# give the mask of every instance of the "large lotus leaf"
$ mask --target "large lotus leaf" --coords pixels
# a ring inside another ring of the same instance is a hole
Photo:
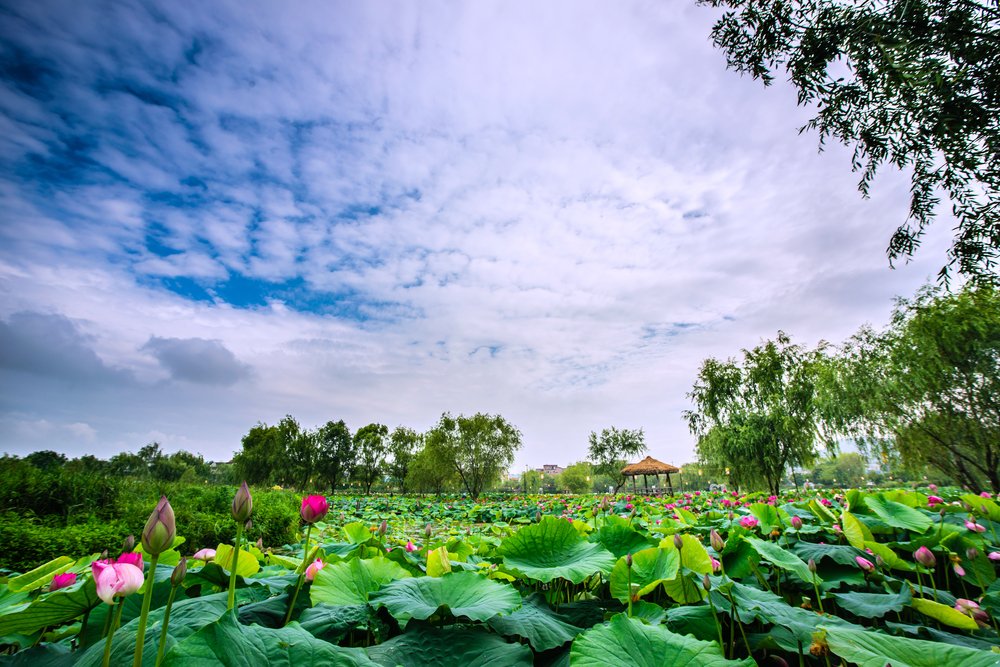
[[[610,595],[626,603],[630,596],[637,599],[649,594],[661,584],[674,579],[679,573],[681,557],[678,551],[653,547],[632,554],[633,562],[630,575],[628,566],[624,557],[619,559],[612,570],[610,578]],[[635,592],[631,592],[629,588],[630,580]]]
[[[1000,649],[1000,640],[987,641],[981,633],[978,637],[973,637],[969,633],[959,634],[952,633],[933,627],[922,625],[913,625],[885,620],[886,629],[897,635],[903,633],[911,635],[919,639],[925,639],[975,649],[991,651],[995,648]]]
[[[826,627],[826,639],[833,653],[860,667],[931,667],[956,666],[969,667],[995,667],[1000,661],[1000,656],[994,653],[936,642],[892,636],[873,631],[835,627]]]
[[[976,516],[985,516],[991,520],[1000,522],[1000,506],[990,498],[986,498],[973,494],[966,494],[961,496],[961,500],[971,506]]]
[[[610,622],[593,628],[580,635],[573,643],[570,655],[570,666],[575,667],[667,667],[675,665],[698,665],[704,667],[740,666],[753,667],[757,664],[750,658],[740,661],[726,659],[718,643],[704,641],[674,633],[662,626],[650,626],[619,613]]]
[[[815,575],[817,582],[823,581],[818,576],[811,573],[806,563],[793,553],[772,542],[768,542],[754,537],[745,538],[758,553],[771,564],[794,574],[803,582],[812,583]]]
[[[315,638],[295,623],[283,628],[273,629],[254,625],[246,626],[238,623],[233,609],[172,648],[164,657],[163,667],[198,667],[208,664],[229,666],[262,665],[277,665],[349,667],[373,667],[377,664],[371,661],[363,649],[343,648]]]
[[[918,611],[946,625],[961,629],[970,630],[974,630],[978,629],[978,625],[975,620],[950,606],[926,599],[922,598],[914,598],[911,602],[911,606]]]
[[[700,577],[692,576],[692,572],[697,575],[709,574],[713,572],[711,557],[705,548],[697,538],[688,534],[681,534],[662,539],[659,548],[675,552],[679,551],[674,543],[674,537],[679,537],[683,543],[680,552],[680,563],[682,568],[672,580],[663,583],[664,589],[675,601],[686,604],[700,601],[706,596],[700,582]]]
[[[238,555],[236,568],[238,576],[247,577],[255,574],[261,569],[257,558],[247,551],[241,548]],[[235,550],[232,546],[225,544],[219,544],[216,549],[216,555],[212,561],[225,569],[227,573],[231,572],[233,559]]]
[[[811,512],[821,521],[828,524],[832,524],[836,522],[836,518],[834,514],[815,499],[811,499],[808,506]]]
[[[888,546],[879,542],[869,541],[865,541],[865,549],[875,556],[881,557],[884,563],[892,569],[907,571],[911,571],[915,568],[911,563],[901,558]]]
[[[506,567],[515,570],[527,578],[547,583],[558,577],[577,584],[595,573],[608,574],[616,562],[614,556],[599,544],[587,542],[567,521],[547,515],[538,523],[525,526],[502,542],[498,551]]]
[[[427,667],[431,665],[473,667],[530,667],[533,663],[532,651],[526,646],[504,641],[501,637],[483,630],[463,628],[423,628],[418,631],[410,632],[368,649],[369,656],[379,664],[391,667]]]
[[[875,541],[873,536],[867,526],[863,523],[855,516],[847,511],[843,511],[841,518],[841,525],[845,536],[850,544],[859,549],[863,549],[865,541]]]
[[[797,542],[791,549],[802,561],[814,560],[818,566],[822,564],[822,559],[829,559],[839,564],[849,566],[853,568],[857,567],[855,557],[868,555],[861,550],[852,546],[844,545],[833,545],[804,542]]]
[[[463,571],[450,573],[438,578],[426,577],[400,579],[392,582],[370,596],[371,603],[375,606],[383,606],[403,625],[411,618],[426,619],[444,609],[450,611],[455,617],[466,617],[475,621],[485,621],[498,614],[507,614],[521,607],[521,597],[513,587],[487,578],[475,572]]]
[[[581,629],[569,623],[567,618],[552,611],[541,595],[536,593],[525,600],[523,606],[509,615],[493,617],[487,622],[492,629],[503,636],[515,636],[525,638],[536,651],[546,651],[563,645],[572,640],[580,633]]]
[[[60,556],[23,574],[9,578],[7,584],[8,590],[15,593],[35,590],[42,587],[51,582],[55,575],[60,574],[70,569],[75,561],[67,556]]]
[[[350,605],[335,605],[320,604],[311,608],[304,610],[299,618],[299,622],[302,628],[318,638],[338,644],[342,638],[352,630],[370,628],[375,622],[374,612],[368,604]]]
[[[666,625],[671,631],[684,635],[692,635],[699,639],[713,642],[717,637],[717,626],[715,618],[712,614],[712,608],[708,605],[676,605],[666,611]]]
[[[378,557],[370,559],[353,559],[327,565],[317,572],[310,591],[310,597],[314,605],[322,603],[333,605],[355,605],[367,603],[371,594],[390,582],[399,579],[410,578],[410,573],[400,565],[384,557]]]
[[[778,510],[775,506],[765,503],[754,503],[748,508],[751,514],[759,520],[760,524],[760,529],[763,534],[768,534],[773,530],[780,527],[781,521]],[[783,518],[786,526],[787,526],[790,520],[787,516]]]
[[[839,606],[843,609],[859,617],[866,618],[879,618],[891,611],[899,612],[911,602],[912,596],[911,590],[908,585],[902,585],[898,594],[889,594],[852,592],[833,594]]]
[[[368,542],[372,536],[368,527],[363,522],[353,522],[345,525],[342,530],[348,540],[352,544],[364,544]]]
[[[590,536],[589,540],[600,544],[617,558],[621,557],[629,553],[634,553],[655,545],[655,541],[640,533],[633,528],[628,520],[614,515],[609,515],[604,521],[601,528]]]
[[[0,636],[15,634],[31,634],[46,626],[58,626],[82,614],[100,602],[93,579],[88,577],[79,580],[73,585],[53,592],[43,593],[33,600],[5,608],[0,616]]]
[[[872,511],[887,524],[894,527],[913,531],[917,533],[924,533],[933,523],[932,518],[918,510],[897,502],[882,500],[874,496],[866,496],[865,502]]]

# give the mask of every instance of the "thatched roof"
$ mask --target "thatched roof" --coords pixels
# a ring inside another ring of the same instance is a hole
[[[622,469],[621,473],[626,476],[643,475],[653,475],[679,472],[679,468],[669,464],[664,463],[649,456],[637,463],[631,464]]]

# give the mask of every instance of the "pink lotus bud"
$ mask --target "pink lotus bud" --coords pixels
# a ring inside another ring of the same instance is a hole
[[[937,496],[932,495],[928,497],[928,508],[932,508],[939,504],[941,504],[944,502],[943,499]]]
[[[970,517],[970,520],[965,521],[965,527],[969,530],[974,532],[981,533],[985,532],[986,530],[985,526],[982,525],[975,522],[974,518]]]
[[[996,562],[1000,561],[1000,551],[995,551],[987,554],[988,559],[992,561]]]
[[[49,587],[49,591],[53,591],[70,586],[76,583],[77,577],[76,573],[70,572],[66,573],[55,575],[52,580]]]
[[[216,549],[204,548],[195,553],[192,557],[194,560],[205,561],[210,561],[215,559],[216,555]]]
[[[171,585],[175,587],[180,586],[186,576],[187,568],[187,557],[182,557],[177,565],[174,569],[170,577]]]
[[[378,535],[383,538],[387,531],[387,521],[383,520],[380,525],[378,531]]]
[[[840,525],[838,524],[833,524],[832,527],[833,531],[837,534],[838,534],[842,533],[842,529]]]
[[[856,556],[855,560],[857,564],[861,569],[867,573],[872,571],[875,569],[875,565],[872,562],[865,558],[860,556]]]
[[[130,552],[134,550],[135,543],[135,539],[134,535],[128,535],[123,542],[122,552]]]
[[[235,495],[233,500],[231,509],[233,518],[238,524],[244,523],[251,517],[253,506],[252,496],[247,484],[244,480]]]
[[[129,552],[123,553],[114,562],[130,564],[135,566],[142,570],[144,566],[141,552]]]
[[[954,608],[958,611],[973,618],[981,627],[987,627],[989,624],[989,615],[974,601],[966,599],[957,599],[956,604]]]
[[[802,519],[798,516],[791,516],[791,523],[792,527],[796,530],[801,530],[803,523]]]
[[[628,568],[631,568],[633,564],[633,558],[631,553],[627,553],[625,557],[625,562]]]
[[[679,534],[673,534],[673,543],[675,547],[679,550],[683,548],[683,540]]]
[[[96,560],[92,565],[92,571],[98,596],[107,604],[113,605],[116,598],[125,597],[135,592],[142,586],[144,579],[142,570],[135,566],[127,563],[104,564]]]
[[[929,485],[928,483],[928,488],[933,492],[937,491],[938,488],[936,484],[932,483],[930,483]]]
[[[913,556],[915,561],[927,568],[933,568],[936,564],[936,559],[932,551],[925,546],[921,546],[915,551]]]
[[[313,581],[315,577],[317,572],[322,569],[326,565],[321,559],[317,559],[308,566],[306,570],[305,577],[307,581]]]
[[[259,537],[256,543],[256,546],[258,550],[263,551],[264,548],[262,540],[262,537]]]
[[[715,573],[719,573],[721,569],[721,562],[713,557],[710,557],[713,571]]]
[[[413,541],[408,541],[405,547],[406,552],[413,552],[418,550],[418,548],[411,542]]]
[[[166,497],[162,495],[160,500],[147,522],[142,533],[141,540],[144,551],[151,556],[156,556],[170,549],[173,543],[176,533],[174,513]]]
[[[535,522],[539,524],[542,518],[542,515],[540,511],[536,511],[535,518]]]
[[[712,547],[716,552],[721,554],[725,547],[726,543],[714,527],[710,532],[710,543]]]
[[[809,571],[814,574],[817,572],[817,566],[815,560],[810,558],[807,564]]]
[[[711,582],[708,575],[706,574],[705,574],[702,581],[703,587],[706,592],[711,590]]]
[[[306,523],[313,524],[323,519],[327,514],[329,507],[326,497],[321,495],[311,495],[303,498],[300,510],[301,517]]]
[[[755,527],[759,524],[759,520],[755,517],[751,515],[746,515],[740,518],[739,523],[743,528],[751,529]]]

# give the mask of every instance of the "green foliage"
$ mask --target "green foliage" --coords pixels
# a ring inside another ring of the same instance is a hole
[[[425,447],[431,446],[441,462],[455,471],[467,493],[474,498],[498,483],[513,462],[514,454],[522,445],[520,432],[501,416],[478,413],[470,417],[460,415],[456,418],[445,412],[437,425],[425,435]]]
[[[887,462],[896,457],[909,467],[930,466],[976,492],[987,486],[1000,493],[1000,349],[1000,296],[994,288],[970,286],[957,293],[947,293],[943,288],[925,287],[911,300],[898,300],[890,325],[883,332],[864,327],[847,342],[824,369],[821,394],[824,414],[832,429],[855,439],[866,452]]]
[[[847,452],[819,461],[813,468],[811,478],[813,482],[826,486],[854,487],[863,485],[864,479],[868,473],[865,459],[856,452]]]
[[[691,432],[699,438],[697,447],[699,458],[707,465],[728,468],[731,481],[749,488],[764,488],[776,495],[788,465],[810,465],[816,454],[816,442],[819,417],[815,400],[815,369],[822,353],[791,344],[789,336],[779,331],[776,341],[768,341],[750,350],[743,350],[742,364],[730,359],[724,362],[711,358],[704,361],[690,395],[696,409],[684,412]]]
[[[354,476],[361,484],[366,494],[370,493],[372,485],[383,477],[388,449],[388,426],[372,423],[361,428],[354,434],[354,445],[357,457]]]
[[[948,263],[981,283],[996,283],[995,262],[1000,244],[1000,170],[995,169],[1000,144],[1000,11],[995,2],[971,0],[887,0],[879,3],[836,0],[698,0],[704,4],[728,9],[711,32],[716,45],[725,50],[729,67],[771,83],[778,69],[784,69],[798,92],[799,104],[817,108],[817,114],[805,127],[818,130],[821,144],[830,137],[854,148],[853,169],[862,173],[859,189],[865,195],[879,168],[886,162],[912,171],[909,219],[893,234],[887,250],[891,261],[913,255],[925,228],[933,219],[940,191],[947,194],[957,223]]]
[[[446,491],[453,491],[460,487],[458,474],[450,458],[451,451],[446,447],[446,440],[432,431],[424,437],[423,446],[410,463],[407,476],[407,486],[414,491],[439,495]]]
[[[422,435],[407,427],[399,426],[389,436],[389,449],[392,459],[387,468],[388,475],[396,485],[401,493],[405,493],[411,463],[420,447],[423,439]]]
[[[329,484],[330,492],[334,493],[338,487],[351,476],[354,468],[356,455],[354,441],[344,420],[335,422],[329,421],[316,431],[316,445],[318,449],[316,464],[316,472]]]
[[[571,464],[559,475],[558,482],[558,489],[577,494],[588,493],[592,491],[594,474],[592,464],[586,461]]]
[[[618,429],[614,426],[601,431],[600,435],[592,431],[589,436],[588,451],[589,460],[593,463],[595,472],[613,479],[616,493],[626,481],[620,470],[627,464],[627,458],[636,456],[646,451],[646,447],[643,430]]]

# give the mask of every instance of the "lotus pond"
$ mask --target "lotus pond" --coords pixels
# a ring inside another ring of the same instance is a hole
[[[953,490],[892,490],[795,493],[776,498],[705,492],[666,497],[526,496],[480,499],[313,497],[303,499],[301,541],[295,544],[187,544],[170,508],[161,501],[138,541],[119,554],[59,555],[31,571],[6,578],[0,589],[0,663],[38,665],[463,665],[578,665],[582,666],[745,665],[1000,666],[1000,587],[995,570],[1000,561],[1000,507],[993,497]],[[252,521],[252,500],[237,498],[229,521]]]

